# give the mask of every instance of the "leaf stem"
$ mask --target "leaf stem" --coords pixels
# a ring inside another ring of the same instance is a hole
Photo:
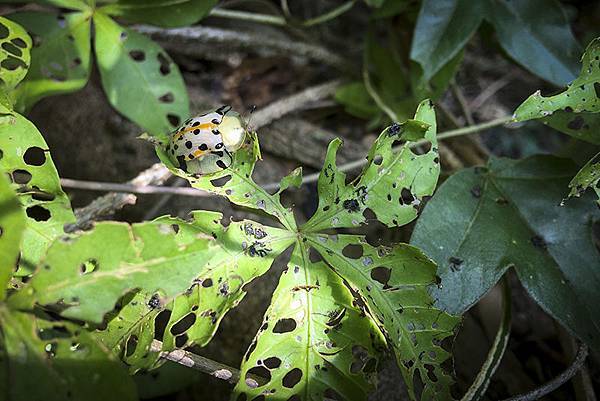
[[[278,26],[286,26],[287,22],[285,18],[279,16],[273,15],[256,13],[243,11],[226,9],[222,8],[214,8],[209,12],[209,16],[216,17],[235,19],[261,23]]]
[[[304,21],[300,24],[305,27],[309,27],[323,23],[324,23],[333,19],[348,11],[353,7],[357,0],[351,0],[319,16]]]

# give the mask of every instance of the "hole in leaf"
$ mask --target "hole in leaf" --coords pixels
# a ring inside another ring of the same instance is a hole
[[[257,382],[258,386],[257,387],[263,386],[267,384],[271,379],[271,375],[270,371],[266,368],[262,366],[255,366],[247,371],[245,376],[245,380],[252,379]]]
[[[196,315],[193,313],[189,313],[181,319],[174,325],[172,326],[170,330],[171,334],[175,335],[175,336],[179,335],[183,333],[192,327],[196,320]]]
[[[126,357],[129,357],[134,354],[135,351],[137,347],[138,341],[138,336],[134,334],[129,337],[126,344],[126,349],[125,353]]]
[[[165,103],[172,103],[174,100],[174,96],[172,92],[168,92],[160,97],[159,96],[159,101]]]
[[[168,75],[170,72],[170,60],[162,53],[158,53],[157,58],[160,64],[160,73],[163,75]]]
[[[40,166],[44,164],[46,160],[46,156],[44,150],[38,147],[29,147],[23,156],[23,159],[27,165]]]
[[[174,114],[167,114],[167,118],[170,124],[174,127],[180,126],[179,125],[181,119],[180,118],[180,117]]]
[[[437,382],[438,380],[437,376],[435,374],[435,369],[433,365],[429,364],[426,364],[424,365],[427,370],[427,375],[429,379],[433,382]]]
[[[279,320],[278,320],[276,324],[273,329],[274,334],[275,333],[280,333],[280,334],[289,332],[293,331],[296,327],[297,325],[295,320],[291,318],[284,318]]]
[[[370,274],[372,279],[377,281],[383,285],[386,286],[391,276],[391,269],[383,266],[379,266],[373,269],[372,269]]]
[[[18,58],[9,55],[9,56],[0,63],[0,67],[4,68],[10,71],[13,71],[20,67],[21,68],[27,68],[27,64],[25,62]]]
[[[33,189],[36,191],[32,194],[32,199],[40,201],[51,201],[55,199],[55,195],[41,190],[37,187],[33,185]]]
[[[141,50],[131,50],[130,52],[129,50],[129,55],[133,60],[137,62],[141,62],[145,60],[145,52]]]
[[[318,251],[311,247],[309,251],[309,258],[310,262],[315,263],[316,263],[323,260],[322,256],[321,255]]]
[[[37,205],[30,207],[26,209],[26,212],[27,216],[39,222],[40,221],[46,221],[50,219],[51,215],[50,211],[47,209],[41,206]]]
[[[263,362],[266,367],[270,369],[274,369],[278,368],[281,364],[281,360],[279,358],[275,357],[268,357],[270,358],[266,358]]]
[[[340,401],[344,401],[344,397],[343,399],[336,391],[331,388],[327,388],[323,393],[326,398],[330,400]]]
[[[181,335],[176,337],[175,340],[176,347],[180,348],[184,346],[188,340],[188,338],[187,334],[183,334]]]
[[[0,23],[0,39],[3,39],[8,37],[10,32],[9,30],[4,24]]]
[[[294,368],[286,374],[283,378],[282,383],[284,387],[288,388],[292,388],[297,384],[299,383],[302,377],[303,373],[299,368]]]
[[[31,180],[32,176],[28,171],[20,169],[13,171],[12,176],[12,181],[18,184],[26,184]]]
[[[208,278],[202,281],[202,287],[207,288],[212,286],[213,284],[213,282],[211,278]]]
[[[356,259],[360,258],[363,254],[363,249],[362,245],[354,244],[348,244],[343,248],[342,253],[345,256],[352,259]]]
[[[213,186],[218,187],[222,187],[233,178],[232,177],[231,175],[226,175],[226,176],[215,179],[210,181]]]
[[[404,188],[401,190],[401,194],[400,203],[406,205],[411,204],[414,200],[414,198],[412,194],[408,188]]]
[[[376,165],[381,165],[383,161],[383,157],[380,155],[376,155],[373,160],[373,163]]]
[[[22,56],[22,51],[16,46],[13,43],[5,42],[2,44],[2,48],[7,52],[15,56],[20,57]]]
[[[165,309],[160,312],[156,317],[154,323],[154,338],[161,341],[163,340],[164,334],[165,331],[171,316],[171,310]]]
[[[419,369],[415,369],[413,379],[413,387],[415,394],[415,398],[419,400],[421,399],[422,391],[423,393],[424,384],[421,377]]]
[[[80,273],[83,274],[88,274],[93,272],[98,269],[99,265],[97,261],[98,260],[91,258],[93,259],[89,259],[81,264],[79,268]]]

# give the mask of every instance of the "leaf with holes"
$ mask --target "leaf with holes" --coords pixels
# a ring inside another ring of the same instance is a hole
[[[354,304],[352,294],[340,278],[323,263],[313,263],[309,260],[308,251],[301,243],[297,243],[287,267],[281,277],[264,318],[264,322],[242,362],[241,378],[234,391],[234,397],[251,400],[265,393],[282,400],[317,400],[328,399],[365,400],[370,389],[382,349],[382,340],[380,331]]]
[[[27,110],[43,97],[76,91],[82,88],[87,83],[90,71],[91,38],[90,34],[91,22],[91,15],[87,13],[52,14],[39,12],[21,12],[9,16],[25,27],[33,38],[34,44],[31,67],[25,79],[16,89],[17,106],[18,110]]]
[[[284,227],[293,231],[297,227],[292,211],[281,204],[279,194],[272,195],[253,181],[252,176],[256,162],[260,157],[260,152],[257,135],[248,131],[245,144],[233,154],[233,161],[227,169],[211,174],[199,176],[189,174],[175,166],[172,160],[161,146],[156,147],[157,154],[166,167],[174,174],[187,179],[193,187],[227,197],[231,202],[251,209],[263,211],[279,220]],[[301,171],[294,174],[300,175]]]
[[[600,112],[600,38],[596,38],[589,44],[582,58],[582,69],[580,74],[564,92],[553,96],[543,97],[539,91],[533,94],[516,109],[514,115],[515,121],[524,121],[534,119],[539,119],[550,126],[576,138],[600,145],[600,138],[598,134],[600,127],[600,118],[596,113]]]
[[[97,11],[94,15],[95,37],[95,48],[102,84],[109,101],[117,110],[155,136],[162,137],[179,125],[189,114],[188,97],[182,77],[177,66],[160,46],[144,36],[130,29],[121,27],[109,17]]]
[[[594,190],[599,199],[597,201],[600,205],[600,152],[591,159],[586,164],[569,183],[570,192],[569,197],[576,196],[574,197],[579,197],[589,188]]]
[[[4,86],[9,89],[14,88],[26,75],[31,61],[30,54],[32,43],[31,39],[23,27],[8,19],[0,16],[0,86]]]
[[[22,238],[26,225],[26,219],[20,203],[5,175],[0,170],[0,249],[3,249],[0,253],[0,302],[5,298],[5,290],[14,270],[14,266],[18,264],[19,252]],[[0,150],[0,158],[2,154]]]
[[[49,153],[48,147],[41,135],[33,124],[22,116],[0,106],[0,168],[9,174],[18,193],[18,197],[27,215],[27,227],[24,234],[20,263],[20,273],[27,274],[33,270],[51,242],[57,237],[64,234],[63,225],[75,221],[68,197],[61,189],[58,174]]]
[[[0,398],[4,400],[25,401],[41,399],[51,401],[77,400],[96,401],[116,398],[125,401],[137,400],[135,386],[126,371],[112,353],[78,325],[66,322],[45,320],[35,315],[10,310],[0,304],[0,324],[2,331],[0,338],[0,355],[3,362],[0,366]]]
[[[403,225],[413,220],[417,215],[423,197],[432,195],[439,175],[439,161],[437,149],[435,114],[431,103],[427,100],[419,105],[414,120],[408,120],[401,124],[395,124],[383,131],[371,148],[367,158],[367,164],[360,175],[349,186],[345,182],[345,174],[339,171],[335,163],[336,152],[342,142],[338,139],[330,143],[324,166],[318,180],[319,204],[317,211],[303,227],[303,232],[313,232],[330,228],[355,227],[365,223],[367,209],[371,210],[381,222],[389,227]],[[413,152],[409,146],[422,139],[430,149],[420,155]]]
[[[600,219],[600,213],[588,198],[572,199],[561,206],[565,188],[576,169],[572,162],[549,156],[538,156],[520,160],[492,159],[485,168],[467,169],[453,175],[442,185],[426,207],[414,230],[411,242],[421,248],[437,262],[444,287],[432,289],[440,307],[452,313],[462,313],[481,298],[496,283],[509,267],[513,267],[526,290],[542,308],[594,349],[600,349],[600,326],[597,310],[600,299],[598,291],[600,284],[600,254],[594,245],[593,224]]]
[[[99,11],[118,17],[121,17],[130,22],[147,23],[163,27],[174,27],[190,25],[194,24],[207,15],[212,8],[217,4],[218,0],[184,0],[175,2],[171,0],[155,0],[151,2],[144,0],[119,0],[115,2],[101,7],[100,6]]]
[[[441,366],[451,355],[441,347],[442,341],[452,337],[459,319],[435,308],[427,289],[431,285],[438,283],[435,264],[418,249],[407,244],[398,244],[391,248],[383,247],[374,247],[368,244],[363,236],[314,234],[309,237],[309,244],[317,250],[328,264],[356,290],[357,298],[384,333],[390,346],[393,350],[412,399],[423,400],[443,400],[450,399],[451,372],[444,371]]]

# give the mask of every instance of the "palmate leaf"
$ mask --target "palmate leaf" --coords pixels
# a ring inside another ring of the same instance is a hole
[[[22,237],[26,226],[26,218],[19,201],[9,182],[4,174],[0,174],[0,276],[0,302],[4,299],[6,292],[5,290],[17,264]]]
[[[24,235],[20,261],[21,274],[29,274],[38,263],[49,245],[54,239],[64,233],[63,226],[75,220],[68,197],[61,189],[57,172],[49,153],[47,145],[34,125],[24,117],[5,108],[0,105],[0,169],[10,174],[14,187],[18,192],[18,198],[27,215],[27,226]]]
[[[296,230],[296,223],[292,211],[282,206],[279,197],[280,193],[272,195],[253,181],[252,176],[256,162],[260,157],[260,151],[257,137],[255,133],[248,133],[246,140],[242,148],[234,153],[232,164],[226,169],[216,173],[198,177],[189,174],[176,167],[165,151],[159,145],[156,149],[159,158],[172,173],[188,180],[193,187],[227,197],[233,203],[252,209],[262,211],[278,219],[285,228],[292,231]],[[294,179],[284,179],[279,187],[283,188],[293,184]],[[296,181],[301,177],[301,170],[296,170],[292,174]]]
[[[592,348],[600,350],[600,326],[597,309],[600,298],[597,290],[600,285],[600,254],[594,245],[592,225],[600,218],[600,211],[587,199],[573,199],[561,206],[564,188],[577,170],[571,161],[548,156],[538,156],[520,160],[492,159],[486,168],[467,169],[455,174],[446,181],[427,205],[414,230],[411,242],[422,249],[437,262],[443,286],[432,290],[439,307],[452,313],[462,313],[476,302],[496,283],[509,267],[513,267],[526,290],[541,307]]]
[[[189,114],[188,98],[183,80],[177,66],[160,46],[144,36],[130,29],[121,27],[108,16],[100,12],[95,12],[93,18],[95,30],[95,50],[103,87],[109,101],[117,110],[155,136],[161,137],[178,126]]]
[[[367,164],[360,176],[348,186],[345,182],[345,174],[339,171],[335,163],[335,155],[342,141],[334,140],[329,146],[324,166],[318,181],[319,204],[316,212],[302,228],[303,232],[315,232],[330,228],[355,227],[365,223],[364,213],[368,208],[374,213],[379,221],[390,227],[406,224],[416,217],[422,197],[433,194],[439,174],[439,161],[437,149],[435,114],[431,102],[426,100],[419,105],[414,120],[409,120],[401,124],[396,124],[383,131],[372,147],[367,158]],[[420,156],[410,149],[410,144],[423,139],[429,142],[430,149]],[[404,143],[398,151],[393,149],[394,143]]]
[[[0,89],[4,90],[14,88],[23,78],[27,73],[30,63],[30,52],[32,44],[31,39],[23,27],[16,23],[4,17],[0,17]]]
[[[241,377],[234,391],[233,399],[253,400],[262,395],[267,399],[288,400],[321,400],[325,399],[366,400],[381,351],[382,339],[379,330],[354,304],[352,295],[341,279],[322,262],[314,263],[310,261],[307,248],[298,241],[295,247],[286,270],[283,274],[264,318],[264,322],[242,362]]]
[[[443,340],[454,335],[455,327],[459,319],[435,308],[426,287],[438,283],[435,264],[416,248],[405,244],[399,244],[392,247],[374,247],[368,244],[363,236],[314,234],[308,237],[309,244],[319,252],[327,263],[357,291],[363,304],[384,333],[389,345],[393,350],[412,399],[431,400],[445,400],[450,399],[451,372],[446,372],[440,367],[451,355],[441,347]],[[423,383],[422,390],[415,387],[417,382]]]
[[[131,22],[146,23],[164,27],[174,27],[192,25],[208,14],[209,11],[217,4],[218,0],[181,0],[177,1],[167,0],[154,0],[150,2],[143,0],[119,0],[115,2],[101,7],[98,10],[110,15],[121,17]]]
[[[596,38],[589,44],[582,58],[582,68],[579,76],[562,93],[544,98],[539,91],[533,94],[516,109],[514,115],[515,121],[524,121],[534,119],[539,119],[544,123],[576,138],[600,145],[600,137],[598,133],[600,128],[600,118],[596,113],[600,112],[600,65],[598,61],[600,57],[600,38]]]
[[[586,164],[569,183],[570,192],[569,197],[575,196],[579,197],[589,188],[594,190],[599,199],[597,201],[600,205],[600,152],[591,159]]]
[[[87,83],[91,66],[90,60],[91,50],[91,13],[77,12],[58,15],[40,12],[21,12],[9,15],[12,19],[23,25],[35,39],[35,46],[32,51],[32,63],[28,74],[25,79],[18,87],[15,94],[18,110],[24,110],[28,109],[39,100],[46,96],[72,92],[80,89]]]
[[[8,309],[5,305],[0,305],[0,357],[2,361],[0,365],[0,398],[4,400],[18,401],[43,400],[53,401],[76,400],[96,401],[112,399],[117,395],[119,400],[128,401],[137,400],[135,386],[115,356],[105,347],[79,326],[71,323],[45,320],[32,314],[24,313]]]

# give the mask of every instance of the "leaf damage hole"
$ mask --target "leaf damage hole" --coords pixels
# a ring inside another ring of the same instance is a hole
[[[142,62],[145,60],[146,56],[145,57],[145,52],[141,50],[132,50],[128,52],[131,59],[137,62]]]
[[[226,175],[226,176],[215,179],[214,179],[210,181],[213,186],[219,188],[225,186],[232,178],[232,176],[230,175]]]
[[[283,386],[287,388],[292,388],[297,384],[299,383],[301,379],[303,374],[302,370],[298,368],[295,368],[290,371],[283,377],[282,382]]]
[[[173,103],[174,101],[174,96],[172,92],[168,92],[160,97],[159,96],[159,101],[163,103]]]
[[[172,313],[170,309],[165,309],[159,312],[154,321],[154,338],[160,341],[162,341],[164,337],[164,334]]]
[[[39,222],[42,221],[46,221],[50,219],[51,215],[50,211],[47,209],[39,205],[33,205],[35,206],[27,207],[26,212],[27,216]]]
[[[285,318],[278,320],[273,329],[273,332],[281,334],[291,332],[297,327],[297,324],[295,320],[291,318]]]
[[[213,282],[211,278],[207,278],[207,279],[202,280],[202,287],[207,288],[211,287],[213,284]]]
[[[196,315],[193,313],[189,313],[186,315],[175,324],[171,327],[170,331],[172,335],[177,336],[184,333],[192,327],[196,320]]]
[[[12,176],[12,181],[15,183],[23,185],[29,183],[32,177],[32,176],[28,171],[20,169],[18,169],[13,171]]]
[[[44,164],[46,160],[46,156],[44,150],[39,147],[29,147],[23,156],[23,159],[26,164],[34,166],[40,166]]]
[[[14,71],[18,68],[22,68],[26,69],[27,68],[27,64],[22,60],[13,56],[9,56],[0,63],[0,67],[4,68],[10,71]]]
[[[0,23],[0,39],[4,39],[8,37],[10,32],[9,30],[4,24]]]
[[[157,58],[160,64],[160,68],[159,69],[161,74],[163,75],[167,75],[169,74],[171,69],[170,65],[170,61],[165,54],[162,53],[158,53]]]
[[[183,334],[181,335],[176,337],[175,340],[176,347],[180,348],[184,346],[187,342],[188,341],[188,337],[187,334]]]
[[[20,49],[12,43],[6,42],[2,43],[2,49],[3,49],[8,53],[15,56],[20,57],[22,56],[22,50]]]
[[[252,379],[256,385],[256,386],[249,385],[249,387],[254,387],[252,388],[260,387],[265,385],[271,381],[271,374],[269,370],[263,366],[256,366],[246,371],[245,380],[247,384]]]
[[[380,283],[384,286],[384,288],[388,287],[388,283],[391,277],[391,269],[387,267],[381,266],[379,266],[371,270],[370,275],[372,279]]]
[[[401,191],[400,204],[404,205],[408,205],[412,203],[415,199],[409,188],[403,188]]]
[[[174,127],[178,127],[181,120],[180,117],[174,114],[169,113],[168,115],[167,113],[167,118],[170,124]]]
[[[343,248],[342,253],[345,257],[347,257],[351,259],[358,259],[363,256],[363,247],[362,245],[354,244],[348,244]]]
[[[264,366],[269,369],[274,369],[278,368],[281,364],[281,359],[280,359],[277,357],[268,357],[270,358],[266,358],[263,362]]]
[[[137,335],[133,334],[128,339],[126,343],[125,356],[127,357],[131,357],[134,353],[137,347],[138,343],[138,339]]]
[[[97,270],[99,266],[98,260],[91,258],[79,265],[79,270],[82,275],[91,273]]]

